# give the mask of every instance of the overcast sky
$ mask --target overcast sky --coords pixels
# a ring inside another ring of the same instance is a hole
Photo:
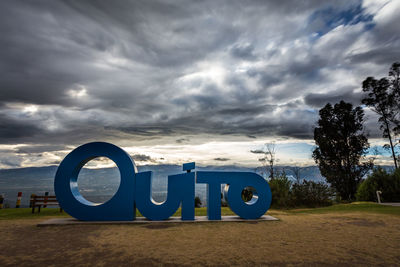
[[[200,1],[33,1],[3,0],[0,6],[0,168],[12,168],[58,164],[67,153],[77,146],[92,141],[107,141],[123,147],[132,155],[138,164],[180,164],[194,160],[199,164],[258,166],[258,155],[249,151],[261,148],[265,142],[276,141],[280,164],[312,164],[313,128],[318,118],[318,110],[328,102],[333,103],[343,100],[359,105],[362,81],[368,76],[385,77],[392,63],[400,60],[400,1]],[[367,110],[366,131],[375,145],[380,143],[376,117]]]

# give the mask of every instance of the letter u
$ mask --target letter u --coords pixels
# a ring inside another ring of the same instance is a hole
[[[142,172],[136,174],[136,206],[142,215],[151,220],[163,220],[167,219],[175,213],[181,204],[182,220],[194,220],[194,206],[195,184],[195,173],[188,173],[168,176],[168,183],[167,198],[165,202],[161,203],[154,201],[151,195],[152,172]]]

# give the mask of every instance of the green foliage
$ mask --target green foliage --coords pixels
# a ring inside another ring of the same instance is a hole
[[[381,202],[400,202],[400,170],[398,169],[393,172],[395,173],[389,173],[381,168],[376,168],[371,175],[369,175],[367,179],[362,182],[358,189],[356,196],[357,200],[364,201],[377,201],[376,191],[382,191],[381,198]]]
[[[298,206],[316,207],[321,206],[327,206],[332,205],[332,198],[334,194],[333,190],[326,184],[322,183],[317,183],[313,181],[307,181],[305,180],[301,183],[297,183],[293,184],[291,191],[292,197],[291,195],[293,205]]]
[[[69,217],[69,215],[68,214],[64,212],[60,212],[59,208],[42,208],[40,214],[36,211],[33,215],[32,213],[32,209],[30,208],[3,208],[5,209],[0,209],[0,220],[15,219],[23,219],[27,218],[34,219],[34,218],[39,219],[46,219],[50,217]]]
[[[338,204],[327,207],[309,209],[291,210],[286,211],[292,214],[304,214],[302,213],[311,214],[317,214],[332,213],[336,212],[341,214],[348,213],[360,212],[364,213],[385,214],[400,216],[400,207],[394,206],[387,206],[369,202],[353,202],[348,204]]]
[[[271,206],[274,207],[279,208],[288,208],[290,205],[290,194],[291,182],[284,173],[279,175],[278,175],[274,178],[269,181],[269,185],[271,189],[272,195],[272,201]]]
[[[384,138],[388,138],[389,143],[384,145],[383,147],[391,150],[393,160],[395,168],[397,169],[397,158],[395,153],[394,134],[400,134],[400,122],[399,118],[400,104],[400,62],[394,62],[389,72],[389,77],[385,77],[378,80],[373,77],[369,77],[363,81],[362,86],[363,90],[366,94],[361,102],[367,106],[379,116],[378,121],[380,125],[379,127]]]
[[[253,196],[253,192],[251,187],[248,187],[244,188],[242,192],[241,197],[244,202],[247,202],[251,200]]]
[[[287,177],[285,173],[281,173],[274,178],[269,181],[270,186],[272,194],[272,208],[282,208],[305,207],[315,207],[332,205],[332,199],[334,196],[334,191],[327,184],[304,180],[302,183],[292,183]]]
[[[31,208],[10,208],[6,209],[0,209],[0,220],[29,219],[47,219],[57,217],[71,217],[65,212],[60,212],[58,208],[43,208],[40,213],[36,213],[32,214],[31,212]],[[195,216],[207,216],[207,207],[195,208]],[[236,215],[227,207],[221,207],[221,215],[225,216],[226,215]],[[181,216],[181,208],[179,208],[173,216]],[[137,209],[136,212],[136,217],[143,217]]]
[[[201,200],[199,196],[196,196],[195,199],[195,208],[200,208],[202,204]]]
[[[354,200],[357,188],[362,178],[365,174],[372,166],[371,162],[360,163],[360,161],[365,155],[369,146],[367,138],[363,132],[364,111],[359,107],[353,108],[352,104],[342,101],[333,106],[329,103],[319,111],[320,118],[317,126],[314,131],[314,139],[317,146],[313,152],[313,158],[318,165],[321,173],[332,186],[340,195],[343,200]]]

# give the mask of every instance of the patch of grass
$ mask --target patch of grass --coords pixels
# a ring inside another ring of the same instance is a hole
[[[287,210],[282,210],[270,209],[267,214],[275,216],[281,214],[283,212],[289,215],[304,214],[314,214],[333,213],[337,212],[340,213],[363,212],[370,213],[387,214],[400,216],[400,207],[387,206],[381,205],[371,202],[355,202],[348,204],[339,204],[331,206],[318,208],[295,209]],[[65,212],[60,213],[58,208],[42,208],[40,213],[35,212],[33,215],[30,208],[13,208],[9,209],[0,209],[0,220],[29,219],[55,217],[71,217]],[[207,216],[207,210],[206,206],[201,208],[195,208],[195,216]],[[230,209],[229,207],[221,207],[221,215],[226,216],[231,215],[235,215]],[[181,216],[181,211],[180,207],[173,216]],[[136,214],[137,217],[143,217],[137,209]]]
[[[207,216],[207,209],[206,207],[203,207],[199,208],[195,208],[195,216]],[[232,211],[231,211],[229,207],[221,207],[221,214],[222,216],[237,215]],[[181,216],[181,209],[179,208],[175,214],[172,216]]]
[[[49,217],[71,217],[65,212],[60,212],[58,208],[42,208],[40,214],[36,211],[33,215],[31,212],[31,208],[11,208],[7,209],[0,209],[0,220],[28,219],[40,218]],[[202,208],[195,208],[195,216],[207,216],[207,207]],[[221,215],[236,215],[227,207],[221,207]],[[181,216],[181,211],[180,207],[173,216]],[[137,209],[136,212],[136,217],[143,217]]]
[[[47,217],[70,217],[67,213],[63,212],[60,212],[59,208],[42,208],[40,213],[39,214],[36,210],[34,214],[32,214],[32,209],[30,208],[10,208],[6,209],[0,209],[0,220],[26,219],[42,218]]]
[[[387,214],[400,216],[400,207],[390,206],[381,205],[376,203],[370,202],[355,202],[347,204],[338,204],[326,207],[317,208],[297,209],[287,210],[286,212],[290,214],[296,214],[309,213],[314,214],[331,213],[338,212],[342,213],[357,212],[376,213],[381,214]]]

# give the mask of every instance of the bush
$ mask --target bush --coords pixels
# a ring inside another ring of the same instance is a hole
[[[249,187],[247,187],[242,190],[242,192],[241,197],[244,202],[247,202],[251,200],[253,196],[253,188]]]
[[[279,175],[269,181],[269,185],[271,189],[272,197],[272,201],[271,206],[277,208],[288,208],[290,205],[290,194],[291,182],[284,173]]]
[[[274,208],[306,207],[312,207],[325,206],[332,205],[332,200],[335,196],[334,191],[330,188],[328,184],[322,183],[318,183],[311,181],[307,181],[305,180],[301,183],[292,183],[287,177],[285,173],[282,173],[269,181],[269,185],[271,189],[272,197],[272,201],[271,206]]]
[[[325,206],[332,205],[332,200],[334,193],[332,189],[326,184],[319,182],[319,183],[312,181],[308,181],[304,180],[300,183],[293,184],[291,191],[291,200],[293,206],[303,206],[312,207]]]
[[[195,208],[199,208],[203,205],[202,204],[201,200],[199,196],[196,196],[195,199]]]
[[[393,173],[387,173],[384,169],[380,168],[376,168],[370,176],[362,182],[357,191],[356,198],[360,201],[377,201],[376,191],[382,191],[381,198],[381,202],[400,202],[400,169],[395,170]]]

